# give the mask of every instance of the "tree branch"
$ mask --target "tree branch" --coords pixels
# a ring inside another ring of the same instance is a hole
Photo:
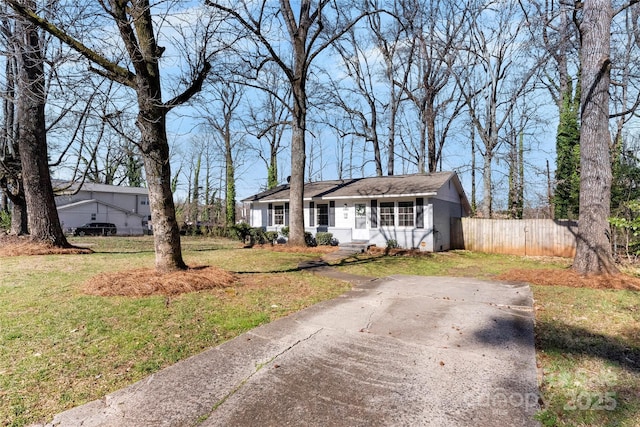
[[[203,83],[212,67],[209,62],[205,62],[202,68],[198,73],[196,77],[190,86],[184,91],[180,94],[175,97],[164,104],[164,108],[169,110],[186,102],[197,93],[202,89]]]
[[[6,0],[10,7],[20,16],[57,38],[88,59],[106,70],[109,77],[129,87],[135,88],[135,75],[125,68],[115,64],[77,40],[54,24],[39,16],[33,11],[20,3],[16,0]]]

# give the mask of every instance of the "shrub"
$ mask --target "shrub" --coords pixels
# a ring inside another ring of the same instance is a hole
[[[250,232],[251,228],[247,223],[242,222],[234,225],[229,231],[229,237],[239,240],[248,244],[247,239],[251,236]]]
[[[265,240],[269,243],[273,245],[276,241],[278,239],[279,233],[275,231],[269,231],[264,233],[265,237]]]
[[[305,242],[307,246],[312,247],[313,247],[317,246],[317,242],[316,240],[310,232],[305,232]]]
[[[250,230],[251,244],[263,244],[267,243],[267,239],[265,233],[266,232],[261,229],[263,228],[251,228]]]
[[[285,226],[281,228],[280,233],[283,236],[287,238],[289,237],[289,226]]]
[[[214,226],[210,227],[209,232],[209,236],[212,237],[216,237],[233,238],[238,239],[238,235],[234,233],[235,226],[230,228],[225,228],[227,227],[216,225],[218,226]]]
[[[316,239],[317,245],[322,246],[327,246],[331,244],[333,236],[333,234],[328,232],[317,232],[315,237]]]
[[[386,243],[386,248],[389,249],[394,249],[399,248],[399,244],[398,244],[397,240],[393,239],[388,239]]]

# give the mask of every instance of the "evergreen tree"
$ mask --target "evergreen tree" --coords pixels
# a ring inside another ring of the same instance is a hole
[[[579,116],[580,88],[579,84],[574,94],[573,85],[569,82],[567,90],[563,95],[558,128],[556,146],[557,157],[555,178],[556,184],[554,196],[554,211],[556,219],[577,219],[579,211],[580,165],[580,139]]]
[[[616,149],[612,156],[612,168],[613,180],[611,194],[611,207],[612,215],[616,213],[630,201],[635,200],[640,200],[640,159],[636,156],[637,150],[628,148],[624,142],[619,143],[621,144],[616,144]]]

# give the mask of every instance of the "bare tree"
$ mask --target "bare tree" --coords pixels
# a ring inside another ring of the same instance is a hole
[[[530,57],[526,47],[522,42],[522,32],[526,25],[517,18],[519,9],[514,2],[498,3],[479,9],[471,21],[464,54],[454,76],[464,98],[472,122],[482,143],[482,147],[476,147],[482,156],[483,196],[480,211],[484,217],[491,217],[493,209],[492,178],[492,164],[502,144],[500,135],[512,111],[516,106],[518,97],[524,96],[531,88],[530,82],[535,75],[540,61]]]
[[[45,113],[46,97],[43,43],[38,27],[26,19],[16,17],[13,41],[13,54],[17,61],[16,110],[16,120],[19,125],[17,136],[17,143],[21,165],[21,175],[28,215],[27,219],[29,232],[33,239],[47,242],[55,246],[62,247],[70,246],[65,237],[59,221],[49,169]],[[21,8],[34,6],[34,2],[30,0],[12,2]]]
[[[236,224],[236,178],[235,174],[237,153],[244,140],[243,136],[239,136],[233,126],[235,121],[237,121],[238,107],[241,105],[243,94],[242,88],[238,85],[227,81],[222,81],[213,86],[211,90],[216,101],[215,106],[219,107],[218,111],[211,111],[212,107],[208,107],[209,113],[205,122],[217,133],[218,139],[221,143],[221,150],[224,154],[225,198],[225,224],[228,228]]]
[[[445,0],[439,0],[423,4],[418,0],[415,7],[419,11],[411,23],[410,32],[411,41],[414,45],[414,59],[409,64],[412,70],[407,83],[402,89],[415,108],[420,124],[417,164],[418,172],[435,172],[440,161],[444,144],[452,124],[461,113],[464,103],[451,74],[458,56],[456,50],[460,47],[465,36],[466,21],[470,15],[469,8],[459,8],[456,2]],[[442,130],[438,136],[437,132],[438,123]]]
[[[346,32],[367,12],[354,19],[347,19],[343,14],[350,9],[326,0],[305,0],[295,3],[285,0],[280,0],[278,5],[267,0],[256,2],[243,1],[232,6],[210,0],[205,3],[226,13],[245,31],[249,32],[262,52],[258,57],[256,69],[259,73],[262,64],[273,61],[280,68],[292,90],[293,103],[291,107],[292,119],[290,201],[290,233],[289,244],[296,246],[305,246],[304,225],[304,207],[303,203],[306,160],[306,142],[308,99],[307,85],[312,64],[321,53]],[[286,34],[278,34],[277,28],[285,28]]]
[[[210,68],[207,55],[210,25],[194,55],[190,78],[187,87],[167,102],[163,100],[159,61],[165,49],[158,45],[151,5],[148,0],[121,1],[115,0],[100,2],[106,17],[118,28],[123,55],[129,62],[133,71],[122,65],[122,57],[113,57],[114,48],[101,50],[98,43],[102,40],[93,39],[94,46],[89,46],[80,41],[92,39],[74,37],[70,31],[38,15],[33,9],[16,0],[7,0],[8,4],[21,16],[63,41],[95,65],[93,71],[135,91],[138,105],[137,125],[140,130],[141,138],[139,144],[143,157],[148,185],[153,226],[157,271],[168,271],[187,268],[182,258],[179,232],[171,188],[171,174],[169,160],[169,147],[166,131],[166,115],[174,108],[185,103],[200,90]]]
[[[335,43],[334,47],[341,59],[346,71],[346,77],[339,80],[329,74],[329,87],[327,91],[327,105],[334,106],[345,115],[344,126],[336,127],[339,132],[338,138],[343,139],[348,136],[355,136],[363,139],[366,143],[370,143],[373,150],[373,159],[377,176],[383,176],[383,170],[381,148],[382,143],[378,125],[383,119],[385,106],[376,93],[377,80],[375,59],[370,59],[368,50],[372,48],[363,37],[359,37],[353,28],[347,33],[343,39]]]
[[[415,44],[405,42],[409,38],[406,29],[411,27],[411,23],[418,12],[415,2],[406,2],[399,0],[392,0],[392,4],[388,6],[392,14],[396,19],[385,21],[382,14],[372,14],[367,17],[368,29],[371,33],[373,42],[384,61],[384,75],[388,88],[386,120],[387,132],[387,175],[394,175],[395,171],[397,116],[403,101],[402,94],[407,84],[415,52]],[[368,0],[367,7],[371,10],[379,10],[383,8],[378,0]]]
[[[21,176],[21,163],[18,144],[18,129],[16,117],[16,93],[15,88],[18,71],[16,57],[8,54],[5,60],[4,86],[2,92],[2,125],[0,129],[0,190],[2,194],[2,210],[9,212],[8,201],[11,200],[11,225],[8,233],[15,235],[28,234],[27,208]],[[2,18],[0,36],[6,52],[13,51],[13,27],[8,19]]]
[[[279,155],[288,147],[284,141],[285,133],[291,122],[290,111],[289,107],[291,103],[291,86],[281,81],[273,65],[266,64],[263,68],[263,76],[264,86],[270,90],[259,90],[248,107],[250,120],[246,125],[248,133],[255,136],[259,142],[254,148],[258,155],[265,163],[267,170],[267,189],[275,188],[279,183]],[[263,140],[267,145],[263,147]]]

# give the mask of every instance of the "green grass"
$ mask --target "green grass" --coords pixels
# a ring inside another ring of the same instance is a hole
[[[538,359],[544,370],[541,388],[547,407],[538,415],[545,426],[638,426],[640,414],[640,296],[638,292],[533,286],[533,291],[538,305],[536,331]]]
[[[153,266],[154,256],[150,238],[83,238],[72,239],[75,244],[88,243],[96,253],[89,255],[64,255],[3,258],[0,262],[0,425],[20,426],[49,420],[55,413],[103,396],[182,359],[234,337],[243,332],[319,301],[337,296],[348,289],[347,284],[292,270],[298,264],[314,255],[240,249],[231,242],[184,238],[184,259],[191,265],[216,265],[240,273],[241,281],[235,287],[187,294],[169,298],[162,296],[139,298],[87,296],[81,292],[82,284],[97,273]]]
[[[238,273],[242,280],[237,286],[168,298],[160,296],[137,298],[88,296],[81,293],[82,284],[97,273],[153,266],[154,257],[151,238],[84,238],[71,239],[75,244],[88,243],[96,253],[89,255],[42,256],[5,258],[0,260],[0,424],[18,426],[45,421],[58,412],[105,395],[181,359],[218,344],[254,327],[345,291],[348,285],[294,270],[298,263],[318,255],[276,252],[265,249],[240,249],[232,241],[198,238],[183,238],[184,258],[189,265],[215,265]],[[545,406],[538,416],[544,426],[637,426],[640,415],[640,294],[635,292],[558,287],[532,286],[536,304],[536,345],[539,365],[543,372],[540,386]],[[378,277],[399,274],[465,276],[489,279],[509,269],[545,269],[566,268],[570,261],[483,254],[462,251],[424,256],[356,256],[335,266],[345,272]]]
[[[407,256],[357,255],[342,262],[336,267],[350,273],[376,277],[381,277],[396,274],[419,275],[427,276],[432,275],[463,276],[481,278],[491,278],[502,272],[515,268],[531,269],[552,268],[565,268],[568,264],[568,260],[557,258],[526,258],[515,256],[478,253],[463,251],[453,251],[417,256]]]

